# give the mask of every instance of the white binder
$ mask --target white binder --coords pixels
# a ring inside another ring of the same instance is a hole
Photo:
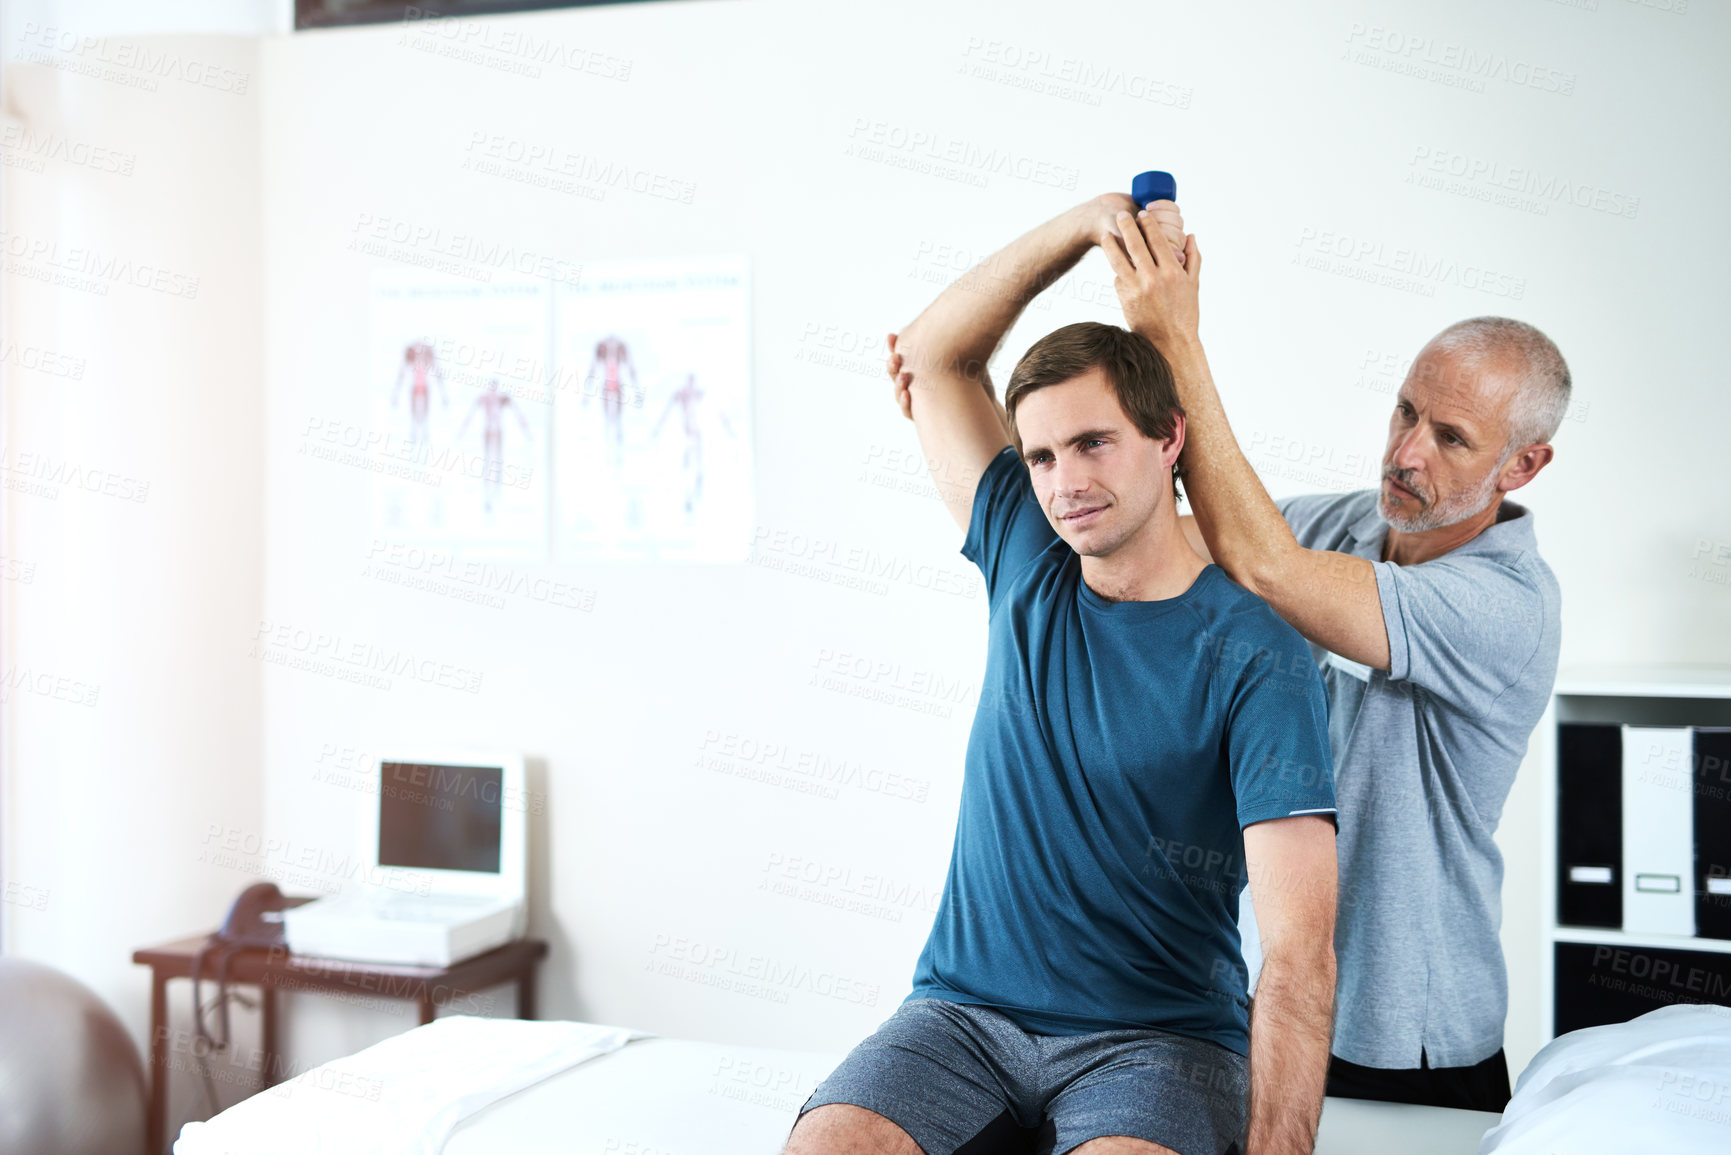
[[[1693,892],[1693,817],[1692,730],[1688,728],[1624,726],[1622,736],[1623,871],[1623,929],[1628,932],[1688,936],[1695,935],[1695,898]]]

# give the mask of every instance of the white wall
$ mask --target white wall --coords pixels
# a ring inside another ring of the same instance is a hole
[[[124,0],[10,0],[0,12],[0,53],[17,60],[27,49],[28,42],[49,31],[76,39],[175,36],[256,36],[289,31],[293,26],[294,0],[153,0],[145,5]]]
[[[754,260],[759,524],[961,567],[957,534],[935,501],[882,489],[884,455],[916,448],[879,378],[881,333],[913,317],[946,278],[1042,219],[1149,166],[1174,169],[1207,261],[1206,332],[1238,433],[1277,493],[1369,485],[1402,363],[1432,333],[1464,315],[1511,313],[1547,329],[1570,358],[1580,398],[1551,470],[1526,494],[1566,593],[1564,661],[1712,662],[1731,639],[1726,588],[1690,575],[1698,540],[1731,536],[1720,435],[1731,409],[1714,380],[1708,321],[1727,302],[1718,263],[1727,227],[1710,200],[1729,173],[1703,131],[1726,95],[1713,50],[1727,32],[1724,12],[1605,1],[1596,5],[1082,5],[1057,22],[1034,4],[978,9],[661,4],[507,18],[443,29],[468,59],[417,51],[401,26],[299,37],[269,45],[266,133],[270,416],[267,617],[387,644],[421,646],[486,673],[479,702],[431,689],[365,691],[286,671],[266,670],[269,830],[334,840],[338,796],[315,780],[321,749],[412,738],[515,741],[546,760],[549,813],[536,923],[555,938],[547,1011],[706,1037],[841,1049],[875,1024],[904,993],[930,914],[917,904],[893,922],[760,890],[768,862],[801,858],[935,894],[946,864],[972,699],[944,719],[846,698],[807,685],[820,654],[854,654],[979,684],[984,604],[901,586],[876,597],[756,568],[589,566],[558,571],[598,595],[588,616],[521,604],[496,612],[356,578],[369,546],[362,476],[295,455],[308,419],[367,422],[360,363],[368,263],[343,248],[364,213],[521,245],[573,261],[748,251]],[[851,792],[821,800],[694,766],[712,731],[914,773],[932,784],[921,804]],[[689,207],[613,190],[599,203],[463,170],[471,141],[499,134],[698,182]],[[1538,1045],[1535,829],[1543,802],[1522,785],[1506,814],[1512,1062]],[[650,969],[676,939],[871,984],[875,1006],[791,990],[783,1002],[701,985],[702,965],[669,978]],[[890,138],[926,133],[932,152],[1002,150],[1077,179],[1069,189],[993,174],[983,188],[906,167],[925,151],[888,148],[889,164],[848,154],[881,123]],[[1412,182],[1447,153],[1583,188],[1586,207],[1528,192],[1526,205],[1482,200],[1487,181],[1439,191]],[[1058,323],[1116,316],[1108,269],[1096,253],[1052,307],[1033,310],[1006,343],[1002,365]],[[626,83],[547,68],[537,79],[508,74],[507,31],[632,61]],[[1009,66],[1034,52],[1125,76],[1135,91],[1047,93],[969,73],[978,62],[1020,81],[1042,70]],[[1436,60],[1490,59],[1481,92],[1388,70],[1418,36]],[[1444,282],[1388,287],[1353,278],[1414,251],[1451,269]],[[832,368],[808,360],[833,339],[865,350]],[[1356,255],[1323,272],[1302,264],[1336,243]]]
[[[193,570],[236,601],[199,618],[211,637],[156,694],[200,722],[216,713],[187,688],[224,670],[220,704],[262,681],[263,820],[245,786],[202,803],[198,821],[148,843],[190,860],[209,822],[271,844],[261,866],[317,885],[348,849],[359,795],[341,784],[349,754],[397,742],[514,743],[534,757],[547,811],[538,824],[533,931],[552,939],[542,1011],[700,1038],[844,1050],[903,997],[948,861],[963,752],[983,661],[985,604],[895,581],[879,595],[757,566],[524,566],[595,592],[590,613],[516,599],[499,611],[362,576],[371,548],[366,471],[300,455],[309,421],[371,424],[364,365],[368,273],[403,263],[347,249],[360,219],[387,217],[575,261],[746,252],[753,258],[757,524],[971,573],[936,497],[898,490],[892,456],[918,449],[880,377],[880,342],[968,264],[1039,221],[1148,167],[1172,168],[1206,258],[1205,332],[1238,435],[1277,494],[1369,485],[1402,362],[1439,328],[1466,315],[1508,313],[1545,327],[1571,361],[1579,397],[1550,470],[1525,494],[1565,593],[1564,662],[1713,663],[1731,643],[1731,521],[1722,433],[1731,414],[1711,339],[1727,303],[1719,262],[1728,229],[1712,198],[1726,185],[1722,8],[1614,1],[1497,5],[1277,4],[1218,7],[1136,4],[993,7],[646,4],[516,16],[432,29],[391,26],[284,36],[261,45],[258,135],[169,119],[139,139],[183,159],[188,187],[235,155],[261,165],[264,395],[238,374],[177,385],[262,400],[264,496],[152,492],[148,510],[238,502],[241,548],[213,519],[183,544],[139,537],[126,571],[133,584]],[[262,619],[480,669],[479,696],[402,681],[386,692],[242,659]],[[1511,1066],[1538,1047],[1538,798],[1528,767],[1504,815]],[[599,201],[464,170],[472,141],[500,135],[698,184],[689,206],[613,188]],[[912,776],[927,785],[920,802],[850,785],[825,798],[754,780],[744,757],[711,762],[729,742]],[[810,684],[826,655],[862,656],[908,682],[936,675],[968,686],[961,700],[881,705]],[[290,1039],[298,1062],[357,1048],[409,1020],[307,997],[296,1002]],[[1096,253],[1008,338],[999,377],[1038,335],[1073,319],[1117,319],[1109,271]],[[168,420],[133,394],[136,410],[89,407],[127,463]],[[1529,192],[1499,203],[1486,177],[1423,188],[1429,159],[1533,172]],[[998,150],[1038,176],[991,172],[983,186],[919,164],[951,150],[966,163]],[[79,668],[167,646],[149,627],[117,624]],[[505,33],[532,33],[603,74],[526,62]],[[15,717],[11,742],[70,743],[71,723]],[[178,354],[217,364],[213,341],[247,342],[239,324],[208,326]],[[18,859],[21,761],[11,756],[10,865],[48,861],[40,848]],[[796,861],[831,879],[787,896],[761,885]],[[1114,86],[1035,91],[1029,81],[1078,66]],[[114,952],[191,926],[143,916]],[[1413,255],[1442,280],[1369,281]],[[859,154],[878,131],[933,143]],[[138,756],[171,762],[183,748],[139,736]],[[68,608],[41,629],[92,640]],[[208,924],[221,909],[216,893],[186,906]],[[176,437],[207,443],[212,426],[173,424]],[[1589,207],[1544,196],[1559,179]],[[65,958],[61,939],[36,939],[43,957]],[[836,906],[863,891],[878,899],[863,911]],[[211,602],[199,582],[172,604]],[[31,545],[58,568],[67,546]],[[222,710],[239,744],[245,712]]]
[[[236,637],[258,621],[263,563],[262,249],[256,95],[190,83],[186,76],[258,76],[255,40],[154,40],[161,71],[99,60],[100,50],[63,52],[7,67],[0,146],[5,185],[0,482],[4,484],[0,576],[3,756],[0,933],[6,952],[51,963],[82,979],[119,1012],[142,1049],[147,1043],[149,971],[131,964],[134,949],[207,930],[253,873],[211,864],[207,831],[227,825],[262,830],[260,671]]]

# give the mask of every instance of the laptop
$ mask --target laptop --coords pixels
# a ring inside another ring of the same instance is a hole
[[[288,949],[295,954],[356,961],[446,967],[522,936],[526,928],[526,839],[528,802],[521,754],[451,751],[403,751],[374,757],[368,767],[370,794],[361,825],[358,880],[343,891],[284,911],[283,920]]]

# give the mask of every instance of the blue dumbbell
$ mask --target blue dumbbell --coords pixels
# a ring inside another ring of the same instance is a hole
[[[1168,172],[1153,170],[1137,174],[1133,179],[1131,195],[1139,209],[1144,208],[1150,203],[1158,200],[1176,201],[1176,179]]]
[[[1138,173],[1132,180],[1132,198],[1140,210],[1144,209],[1152,202],[1163,200],[1176,202],[1176,179],[1169,172],[1154,170]],[[1180,265],[1187,264],[1184,255],[1181,251],[1178,257]]]

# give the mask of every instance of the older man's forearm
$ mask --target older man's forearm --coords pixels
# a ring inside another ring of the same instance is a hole
[[[1325,943],[1306,951],[1301,960],[1274,954],[1265,959],[1254,998],[1250,1039],[1250,1110],[1246,1155],[1311,1155],[1326,1085],[1334,1007],[1335,965],[1332,947]]]
[[[1180,460],[1184,473],[1184,490],[1214,560],[1241,586],[1263,595],[1285,559],[1301,549],[1288,524],[1240,448],[1227,420],[1200,341],[1193,340],[1160,349],[1171,367],[1186,417],[1185,443]]]

